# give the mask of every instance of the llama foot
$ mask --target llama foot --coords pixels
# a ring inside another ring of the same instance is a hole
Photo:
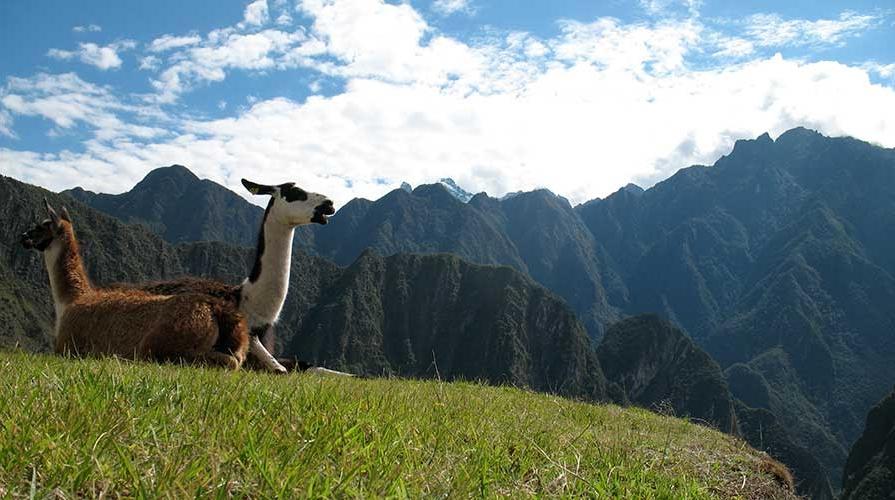
[[[204,354],[204,360],[210,364],[220,366],[229,370],[238,370],[242,364],[236,356],[215,351],[212,351]]]

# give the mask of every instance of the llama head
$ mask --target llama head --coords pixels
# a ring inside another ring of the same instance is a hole
[[[270,195],[271,199],[266,216],[283,224],[292,227],[313,223],[326,224],[328,216],[333,215],[335,211],[333,202],[323,195],[306,191],[300,188],[293,183],[288,183],[276,185],[261,185],[242,178],[242,183],[250,193],[258,195]]]
[[[59,215],[45,199],[44,200],[49,217],[21,235],[20,242],[25,249],[35,249],[39,251],[44,251],[55,241],[60,239],[65,233],[71,229],[71,218],[66,208],[62,207]]]

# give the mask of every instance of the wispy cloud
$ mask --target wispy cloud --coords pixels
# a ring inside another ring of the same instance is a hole
[[[444,16],[448,16],[459,13],[470,15],[475,13],[475,9],[472,4],[472,0],[435,0],[432,4],[432,9],[437,13]]]
[[[875,74],[884,79],[895,79],[895,63],[883,64],[874,61],[863,63],[862,67],[868,71]]]
[[[124,51],[132,49],[136,46],[136,42],[132,40],[122,40],[106,46],[101,46],[94,43],[80,43],[78,50],[70,51],[53,48],[48,51],[47,55],[52,58],[63,60],[69,60],[76,57],[86,64],[94,66],[102,70],[116,69],[122,65],[122,61],[118,54],[119,51]]]
[[[880,21],[880,17],[876,15],[863,15],[849,11],[845,11],[836,19],[820,19],[816,20],[794,19],[784,19],[776,14],[756,14],[749,17],[746,21],[745,34],[757,45],[765,47],[799,46],[808,45],[842,45],[847,38],[859,36],[868,29],[873,27]]]
[[[17,138],[17,135],[13,131],[13,119],[11,114],[5,109],[0,109],[0,135],[2,135],[11,138]]]
[[[247,34],[229,28],[211,32],[202,43],[177,52],[171,59],[173,63],[152,80],[152,86],[158,91],[151,99],[161,103],[174,102],[181,94],[204,82],[225,80],[228,69],[257,70],[273,69],[285,55],[300,42],[305,39],[305,35],[299,31],[291,33],[273,29],[269,29]],[[157,61],[152,59],[145,64],[147,68],[153,67]]]
[[[692,16],[697,16],[703,0],[639,0],[640,5],[648,14],[656,16],[661,15],[666,15],[680,9],[684,9],[686,13]]]
[[[176,36],[167,34],[153,40],[149,45],[147,49],[148,51],[156,53],[198,44],[203,39],[199,36],[194,34],[182,36]]]
[[[99,32],[102,30],[101,26],[94,24],[87,25],[80,25],[72,27],[72,31],[77,33],[94,32]]]
[[[139,70],[145,70],[154,71],[158,69],[161,65],[161,59],[154,55],[147,55],[149,56],[144,56],[139,59]]]
[[[146,139],[162,136],[167,132],[160,128],[132,123],[136,116],[152,117],[155,122],[162,116],[150,110],[122,102],[110,88],[89,83],[73,73],[55,74],[41,73],[30,78],[10,77],[0,91],[0,111],[7,113],[8,124],[11,124],[11,115],[38,116],[51,121],[60,129],[69,129],[79,124],[93,129],[95,138],[99,140],[110,140],[124,137]],[[130,122],[119,117],[122,112],[132,116]]]

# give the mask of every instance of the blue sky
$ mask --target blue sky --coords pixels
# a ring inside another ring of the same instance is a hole
[[[546,187],[577,202],[608,194],[629,181],[647,186],[690,164],[711,164],[738,140],[803,125],[831,135],[851,135],[888,147],[895,147],[895,5],[888,2],[655,0],[577,1],[444,0],[403,2],[376,0],[136,1],[13,1],[0,2],[0,173],[58,190],[80,185],[96,191],[122,192],[153,168],[174,163],[186,164],[198,174],[237,189],[240,176],[273,182],[290,180],[343,202],[355,196],[374,198],[406,181],[414,185],[452,176],[468,190],[495,194]]]

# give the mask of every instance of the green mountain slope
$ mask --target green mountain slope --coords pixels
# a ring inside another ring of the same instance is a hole
[[[592,400],[606,399],[606,388],[601,369],[585,332],[573,314],[563,302],[529,279],[510,268],[473,265],[452,255],[395,255],[384,259],[368,251],[353,263],[313,310],[295,338],[293,349],[301,358],[355,373],[433,378],[478,380],[524,387]]]

